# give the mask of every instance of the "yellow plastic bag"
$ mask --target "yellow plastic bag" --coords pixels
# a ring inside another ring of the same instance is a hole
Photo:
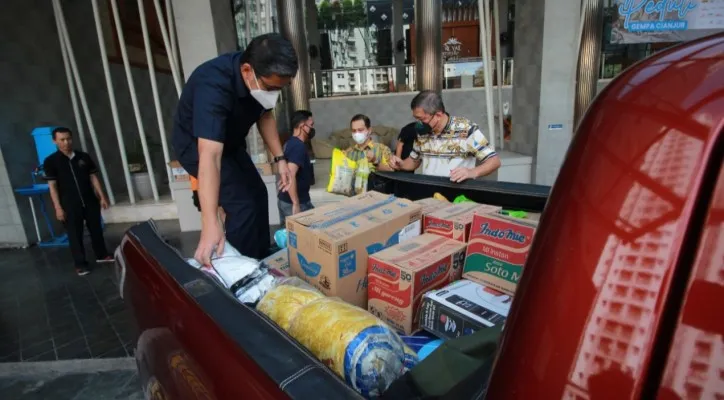
[[[367,398],[377,398],[396,380],[417,362],[416,355],[406,347],[400,337],[384,323],[366,311],[335,298],[322,298],[311,302],[299,309],[292,320],[288,333],[308,349],[321,361],[341,377],[352,387]]]
[[[300,309],[309,303],[325,296],[310,286],[306,285],[298,278],[288,278],[279,280],[277,286],[271,290],[267,292],[257,305],[257,310],[264,314],[286,331],[288,331],[291,321]]]
[[[369,164],[368,158],[364,157],[357,162],[357,166],[355,174],[354,184],[355,194],[361,194],[367,191],[368,180],[371,170]]]
[[[355,172],[357,168],[357,163],[348,158],[342,150],[334,149],[332,157],[332,163],[330,173],[330,179],[326,190],[331,193],[340,194],[348,196],[352,196],[354,193],[354,184]]]

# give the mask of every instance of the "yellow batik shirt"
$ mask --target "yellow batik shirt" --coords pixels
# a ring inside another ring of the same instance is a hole
[[[365,157],[368,151],[372,151],[375,159],[378,165],[385,165],[389,166],[390,158],[392,154],[391,149],[387,146],[383,144],[374,142],[371,139],[366,145],[362,146],[356,144],[345,150],[345,155],[350,159],[356,162]],[[371,173],[375,171],[375,166],[370,164]]]

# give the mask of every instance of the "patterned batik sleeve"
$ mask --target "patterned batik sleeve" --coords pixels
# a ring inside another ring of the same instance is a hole
[[[470,130],[467,140],[469,152],[474,155],[479,162],[483,162],[492,157],[497,156],[495,150],[486,137],[481,131],[477,125],[473,125]]]
[[[387,146],[383,144],[379,144],[379,151],[380,153],[378,157],[379,163],[380,165],[384,165],[389,166],[390,158],[392,154],[391,149]]]
[[[420,159],[421,153],[420,149],[421,149],[420,143],[420,139],[419,137],[413,142],[413,147],[410,153],[409,157],[414,160],[416,161]]]

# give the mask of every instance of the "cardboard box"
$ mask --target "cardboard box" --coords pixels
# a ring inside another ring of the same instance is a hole
[[[257,170],[261,176],[269,176],[274,175],[277,173],[277,169],[276,164],[268,163],[258,163],[260,164],[255,164]]]
[[[288,255],[288,249],[285,248],[280,250],[269,256],[262,261],[269,269],[273,271],[275,276],[281,276],[285,277],[289,275],[289,267],[290,267]]]
[[[420,312],[420,319],[421,327],[439,337],[452,339],[462,336],[472,334],[477,331],[503,323],[508,315],[512,301],[512,297],[480,284],[463,279],[455,282],[443,289],[429,292],[424,295]]]
[[[287,218],[290,275],[299,277],[316,287],[326,295],[339,297],[349,303],[367,309],[367,264],[369,255],[419,235],[421,230],[421,207],[408,200],[372,191],[338,202],[295,215]]]
[[[172,182],[177,182],[188,181],[190,180],[190,176],[180,163],[180,162],[175,160],[168,163],[169,167],[171,168]]]
[[[486,205],[474,203],[459,203],[438,210],[426,216],[424,220],[424,233],[431,233],[446,237],[463,242],[468,242],[469,238],[470,228],[473,218],[476,213],[481,214],[499,212],[502,208],[498,206]]]
[[[537,227],[537,221],[507,217],[499,214],[476,214],[473,220],[463,276],[467,279],[472,280],[511,295],[514,294]]]
[[[413,202],[422,206],[422,211],[423,227],[425,223],[425,216],[432,213],[444,208],[449,207],[453,205],[452,203],[440,200],[433,198],[428,198],[419,200]]]
[[[419,307],[423,294],[431,290],[441,288],[460,278],[464,264],[466,245],[461,242],[431,234],[424,234],[400,244],[388,248],[370,256],[368,263],[368,310],[400,332],[409,335],[419,330]]]

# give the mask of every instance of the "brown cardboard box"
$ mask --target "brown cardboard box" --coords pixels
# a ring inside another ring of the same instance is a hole
[[[457,240],[463,242],[468,242],[470,229],[474,214],[493,213],[501,210],[502,208],[498,206],[486,205],[468,202],[470,203],[464,203],[454,204],[449,207],[445,207],[427,215],[424,221],[424,233],[431,233]]]
[[[258,164],[255,164],[256,168],[260,175],[265,176],[270,176],[276,174],[277,172],[276,164],[266,163],[262,163]]]
[[[424,225],[425,216],[439,210],[453,205],[452,203],[440,200],[433,198],[428,198],[419,200],[413,202],[422,206],[422,211],[423,227]]]
[[[190,176],[180,163],[180,162],[175,160],[168,163],[169,167],[171,168],[172,180],[174,182],[190,181]]]
[[[269,256],[262,261],[267,267],[275,272],[277,272],[273,274],[276,276],[283,276],[285,277],[289,275],[289,268],[288,249],[280,249],[280,250]]]
[[[369,257],[368,266],[368,310],[400,332],[409,335],[419,330],[419,306],[425,293],[445,286],[461,277],[465,254],[466,245],[458,241],[431,234],[425,234],[388,248]]]
[[[537,221],[526,219],[513,218],[498,214],[476,214],[473,220],[464,271],[465,278],[501,291],[513,296],[519,280],[537,227]]]
[[[326,295],[339,297],[346,302],[367,309],[367,263],[369,255],[419,235],[421,230],[420,212],[422,207],[410,201],[372,191],[289,217],[287,221],[290,275],[299,277],[318,288]]]

